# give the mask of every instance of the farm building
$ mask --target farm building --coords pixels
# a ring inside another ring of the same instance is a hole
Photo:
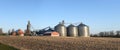
[[[24,33],[20,28],[17,32],[19,36],[24,36]]]
[[[60,36],[58,32],[46,32],[45,31],[44,36]]]

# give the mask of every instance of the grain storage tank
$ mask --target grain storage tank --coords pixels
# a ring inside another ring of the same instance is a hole
[[[86,25],[82,23],[79,25],[78,26],[78,36],[85,37],[90,37],[89,31],[89,27]]]
[[[67,29],[67,36],[74,36],[74,37],[78,36],[78,28],[72,24],[68,26]]]
[[[66,36],[67,32],[66,33],[66,28],[63,23],[58,23],[60,24],[56,25],[54,29],[56,29],[54,30],[60,34],[60,36]]]

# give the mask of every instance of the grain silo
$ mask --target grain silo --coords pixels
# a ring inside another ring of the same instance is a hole
[[[89,30],[89,26],[86,25],[82,23],[79,25],[78,26],[78,36],[83,37],[90,37]]]
[[[66,36],[67,33],[66,28],[64,25],[64,23],[59,23],[59,24],[55,26],[55,31],[59,33],[61,37],[62,36]]]
[[[68,26],[67,29],[67,36],[71,36],[75,37],[78,36],[78,28],[72,24]]]

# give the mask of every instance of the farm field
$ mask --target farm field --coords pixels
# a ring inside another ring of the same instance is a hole
[[[92,37],[88,38],[82,37],[56,37],[42,36],[44,37],[36,36],[26,36],[22,37],[18,36],[0,36],[0,43],[12,46],[21,50],[120,50],[120,38],[98,38]]]

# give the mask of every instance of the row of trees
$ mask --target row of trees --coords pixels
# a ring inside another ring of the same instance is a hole
[[[112,31],[106,31],[108,32],[104,31],[106,32],[100,32],[96,34],[93,34],[90,36],[95,37],[120,37],[120,31],[114,31],[116,32]]]

